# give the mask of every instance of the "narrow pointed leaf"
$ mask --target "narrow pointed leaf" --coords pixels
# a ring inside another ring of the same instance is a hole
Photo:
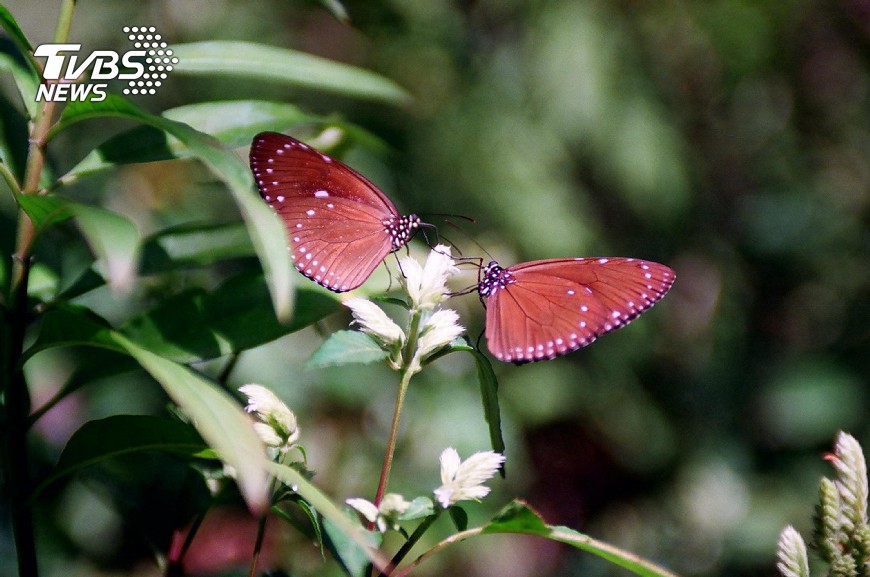
[[[211,135],[233,148],[250,145],[253,134],[263,131],[281,131],[304,122],[322,122],[322,118],[302,112],[299,107],[285,103],[256,100],[235,100],[233,101],[214,101],[187,105],[163,111],[163,116],[172,120],[185,123],[200,131]]]
[[[163,230],[146,239],[143,244],[142,251],[141,274],[146,275],[195,267],[203,267],[231,259],[255,256],[254,249],[243,223],[215,224],[210,222],[200,224],[187,224]]]
[[[485,419],[488,425],[492,448],[496,452],[504,454],[505,446],[501,428],[500,406],[498,399],[498,381],[489,359],[477,349],[461,342],[454,342],[447,351],[442,352],[439,356],[456,351],[462,351],[469,352],[474,358],[477,368],[477,373],[481,394],[481,398]],[[503,464],[500,473],[504,478],[505,468]]]
[[[173,400],[191,419],[194,426],[208,445],[218,453],[223,461],[234,469],[240,491],[252,513],[261,514],[269,505],[265,450],[256,434],[249,418],[235,399],[213,383],[186,367],[154,354],[116,332],[114,338],[164,389]]]
[[[15,196],[20,207],[25,211],[32,221],[37,233],[39,233],[51,227],[52,225],[72,217],[73,211],[65,199],[52,195],[21,194]]]
[[[29,118],[34,118],[36,114],[37,103],[36,99],[38,87],[40,82],[39,78],[36,72],[29,63],[24,63],[10,54],[0,53],[0,71],[5,70],[9,71],[14,81],[22,103]],[[2,5],[0,5],[0,10],[2,10]]]
[[[386,359],[389,353],[383,350],[377,342],[369,336],[358,331],[337,331],[331,335],[311,357],[305,363],[305,368],[321,368],[331,366],[354,363],[369,363]]]
[[[677,577],[674,573],[650,561],[566,527],[549,525],[523,501],[515,500],[499,512],[490,523],[481,529],[484,534],[506,533],[535,535],[564,543],[594,554],[643,577]]]
[[[342,94],[358,98],[381,101],[396,105],[406,105],[412,100],[407,92],[391,80],[367,70],[298,51],[250,42],[228,41],[209,41],[176,45],[171,47],[180,62],[173,68],[173,74],[202,74],[244,77]]]
[[[340,306],[334,298],[317,289],[305,288],[296,291],[295,313],[289,323],[280,323],[270,303],[269,293],[262,274],[258,273],[244,273],[230,279],[210,293],[200,289],[192,289],[164,300],[156,307],[128,321],[121,329],[124,334],[151,351],[176,361],[188,363],[209,359],[253,348],[305,327],[336,311]]]
[[[49,477],[34,492],[34,496],[52,482],[94,464],[116,457],[133,453],[150,451],[165,452],[187,457],[192,457],[206,448],[201,438],[189,425],[176,420],[153,416],[135,415],[117,415],[111,417],[87,422],[75,432],[66,445]]]
[[[324,527],[331,537],[340,532],[346,539],[346,547],[355,549],[354,552],[347,551],[348,556],[353,556],[358,553],[363,555],[379,569],[383,570],[389,562],[378,550],[380,535],[376,535],[363,529],[355,515],[349,515],[334,505],[332,501],[298,471],[288,466],[263,460],[269,472],[276,478],[295,491],[311,505],[324,518]]]
[[[4,5],[0,4],[0,25],[12,38],[24,54],[30,53],[34,50],[26,36],[9,10]]]
[[[331,13],[335,18],[344,23],[350,23],[350,18],[343,4],[338,0],[319,0],[323,7]]]
[[[138,231],[133,223],[124,216],[96,207],[70,203],[69,207],[74,215],[77,224],[93,252],[109,285],[115,290],[124,292],[132,288],[140,243]]]
[[[107,321],[87,308],[69,303],[58,303],[47,311],[42,316],[37,337],[33,344],[25,351],[22,360],[22,364],[35,354],[49,348],[81,345],[96,346],[120,352],[124,350],[112,339],[112,328]]]
[[[265,272],[273,304],[279,319],[286,321],[292,313],[292,266],[287,255],[288,240],[285,228],[277,216],[260,198],[254,189],[253,177],[247,165],[231,151],[211,136],[200,132],[185,124],[148,113],[118,95],[108,94],[104,101],[72,102],[65,108],[60,121],[52,130],[51,136],[83,120],[111,116],[123,117],[139,121],[164,131],[178,140],[226,184],[239,207],[258,256]]]

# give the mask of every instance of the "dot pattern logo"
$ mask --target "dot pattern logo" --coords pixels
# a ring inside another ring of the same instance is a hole
[[[173,71],[173,65],[178,63],[179,59],[173,55],[173,51],[167,47],[167,43],[163,41],[161,35],[156,33],[156,28],[143,26],[135,27],[124,27],[123,30],[136,49],[142,49],[146,50],[145,64],[146,70],[138,79],[130,80],[127,88],[122,89],[124,94],[155,94],[157,89],[167,77],[167,73]]]

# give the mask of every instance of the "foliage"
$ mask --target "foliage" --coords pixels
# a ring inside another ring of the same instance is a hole
[[[336,331],[307,362],[309,369],[384,359],[400,376],[399,392],[376,500],[348,499],[371,522],[367,530],[316,486],[295,414],[269,389],[252,383],[240,388],[256,421],[245,414],[228,384],[243,353],[311,326],[337,309],[336,300],[307,287],[295,288],[283,226],[256,194],[248,167],[228,146],[261,129],[284,130],[312,121],[326,128],[332,124],[292,106],[263,101],[199,102],[154,115],[118,93],[97,94],[64,104],[33,95],[45,71],[12,13],[2,8],[2,23],[19,48],[7,56],[24,108],[16,111],[30,128],[27,140],[6,139],[6,149],[27,148],[24,167],[4,162],[2,171],[17,207],[17,236],[4,294],[3,356],[4,468],[20,576],[36,577],[40,566],[32,506],[77,476],[151,454],[173,459],[187,468],[178,496],[209,495],[178,517],[167,512],[167,526],[184,541],[161,539],[164,574],[181,573],[210,509],[240,499],[258,520],[256,543],[250,551],[250,574],[258,572],[269,512],[331,552],[347,575],[405,574],[448,543],[484,533],[522,533],[570,543],[643,575],[671,575],[662,568],[566,528],[552,527],[523,503],[515,502],[482,527],[468,530],[468,516],[458,503],[483,498],[491,489],[482,484],[500,470],[505,458],[500,452],[477,452],[463,462],[452,447],[442,453],[442,486],[434,491],[439,505],[423,495],[411,501],[385,491],[398,438],[399,418],[411,378],[434,360],[452,352],[470,352],[475,355],[493,447],[504,452],[494,373],[485,358],[457,338],[464,331],[455,312],[440,306],[449,295],[445,280],[457,271],[446,245],[434,248],[424,269],[412,257],[403,257],[401,283],[407,295],[408,318],[403,331],[376,306],[362,299],[347,303],[364,332]],[[171,161],[194,159],[207,167],[235,203],[245,229],[241,235],[238,221],[193,223],[157,230],[145,239],[132,218],[69,193],[103,173],[146,162],[181,167]],[[178,74],[217,75],[276,81],[404,106],[410,99],[402,89],[375,73],[297,52],[248,42],[204,42],[173,46]],[[130,370],[147,374],[171,400],[169,416],[118,414],[86,421],[66,442],[58,460],[33,492],[29,437],[51,411],[99,379],[119,383]],[[60,177],[54,171],[49,145],[80,137],[87,124],[114,118],[135,122],[136,126],[105,138]],[[53,352],[68,349],[75,371],[32,413],[27,368]],[[443,511],[448,511],[459,532],[399,570],[399,565]],[[86,248],[71,273],[64,264],[68,247],[49,242],[59,234]],[[62,5],[54,44],[67,43],[75,2]],[[397,530],[407,540],[389,560],[380,533]],[[131,303],[127,314],[112,315],[106,300]],[[299,507],[308,521],[301,524],[285,507]],[[158,289],[152,294],[136,294],[146,279]],[[100,482],[114,492],[122,489],[111,476]],[[197,282],[197,274],[205,269],[213,275],[210,283]],[[255,69],[242,65],[254,60],[262,65]],[[412,535],[403,526],[415,523]]]
[[[508,457],[504,480],[492,480],[493,496],[434,520],[407,560],[463,530],[484,527],[515,494],[552,527],[573,526],[687,575],[772,575],[777,534],[788,521],[809,536],[811,516],[799,514],[824,471],[817,456],[841,428],[867,442],[868,211],[868,19],[859,2],[610,3],[593,0],[478,2],[222,2],[207,10],[194,0],[90,5],[63,0],[58,27],[45,4],[12,0],[0,9],[0,261],[2,374],[26,377],[30,399],[17,398],[3,380],[2,442],[29,447],[24,475],[4,477],[6,494],[33,490],[43,572],[133,574],[176,547],[199,560],[202,543],[228,542],[220,522],[255,536],[259,519],[238,515],[242,498],[192,420],[120,342],[129,342],[163,359],[195,393],[203,380],[233,396],[243,383],[266,383],[298,413],[312,471],[292,469],[330,500],[372,493],[388,431],[395,374],[385,363],[337,363],[320,348],[322,366],[304,364],[324,340],[348,328],[349,314],[329,295],[289,270],[283,234],[253,193],[243,147],[260,130],[278,130],[309,138],[329,129],[324,150],[348,162],[413,211],[470,215],[477,220],[463,234],[439,223],[440,232],[475,255],[470,235],[503,264],[557,256],[630,255],[668,263],[680,277],[671,295],[642,322],[564,359],[517,368],[470,355],[484,321],[475,295],[450,300],[467,325],[467,341],[435,354],[408,393],[390,489],[430,497],[437,453],[452,445],[465,457],[490,446]],[[121,27],[153,22],[186,56],[157,95],[73,106],[62,123],[37,125],[40,60],[28,56],[59,27],[89,48],[126,49]],[[624,574],[618,566],[545,539],[501,537],[443,549],[414,570],[414,574]],[[287,488],[265,531],[261,565],[277,542],[293,543],[291,566],[296,574],[342,574],[327,529],[309,502]],[[22,210],[35,224],[28,281],[22,284],[16,255]],[[385,537],[384,550],[400,548],[419,519]],[[368,336],[351,330],[362,355],[385,358]],[[388,292],[388,278],[379,271],[358,296]],[[0,573],[16,571],[9,530]],[[189,546],[170,535],[199,526]],[[456,292],[476,282],[472,272],[453,281]],[[22,510],[6,500],[3,518],[21,518]],[[227,53],[233,46],[253,51],[254,62]],[[47,135],[42,147],[29,141],[33,130]],[[403,306],[391,301],[386,312],[399,318]],[[46,152],[40,170],[27,164]]]

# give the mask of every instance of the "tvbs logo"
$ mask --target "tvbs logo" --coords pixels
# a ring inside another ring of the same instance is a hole
[[[36,100],[60,102],[89,100],[98,102],[106,99],[107,82],[111,80],[127,80],[129,85],[123,89],[123,94],[154,94],[178,61],[154,27],[124,27],[123,31],[133,43],[134,49],[121,54],[110,50],[96,50],[85,56],[79,53],[82,44],[42,44],[34,50],[34,56],[46,58],[43,73],[43,82],[38,88]],[[89,81],[81,81],[89,70]]]

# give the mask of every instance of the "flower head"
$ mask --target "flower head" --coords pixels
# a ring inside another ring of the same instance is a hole
[[[445,299],[447,295],[446,281],[451,276],[459,272],[450,254],[451,248],[445,245],[437,245],[429,254],[423,268],[413,257],[407,256],[400,258],[400,267],[403,273],[402,281],[410,298],[415,309],[430,310]]]
[[[405,500],[403,496],[395,493],[387,493],[383,497],[379,506],[377,507],[368,500],[360,498],[351,498],[346,500],[347,504],[358,511],[366,519],[377,527],[380,532],[385,532],[387,528],[398,529],[398,518],[407,511],[411,503]]]
[[[782,532],[779,539],[777,556],[779,560],[777,567],[783,577],[809,577],[809,571],[806,545],[798,532],[789,524]]]
[[[477,452],[463,462],[455,449],[451,447],[444,450],[440,455],[442,485],[433,492],[444,509],[462,500],[477,500],[485,496],[490,492],[490,488],[482,484],[493,476],[505,461],[504,455],[493,451]]]
[[[288,452],[299,438],[300,433],[295,415],[280,398],[267,388],[257,384],[248,384],[239,388],[240,392],[247,396],[248,400],[246,407],[247,412],[256,414],[260,421],[254,424],[254,428],[258,435],[265,445],[276,448],[283,453]]]
[[[465,331],[464,327],[458,324],[459,317],[455,310],[449,309],[443,309],[435,312],[427,319],[423,325],[412,362],[413,373],[419,371],[424,361],[433,353],[452,342]]]
[[[357,297],[344,299],[343,304],[351,309],[355,322],[360,325],[361,330],[373,337],[387,347],[391,347],[397,344],[401,346],[405,339],[405,335],[401,328],[385,314],[383,310],[371,301]]]

